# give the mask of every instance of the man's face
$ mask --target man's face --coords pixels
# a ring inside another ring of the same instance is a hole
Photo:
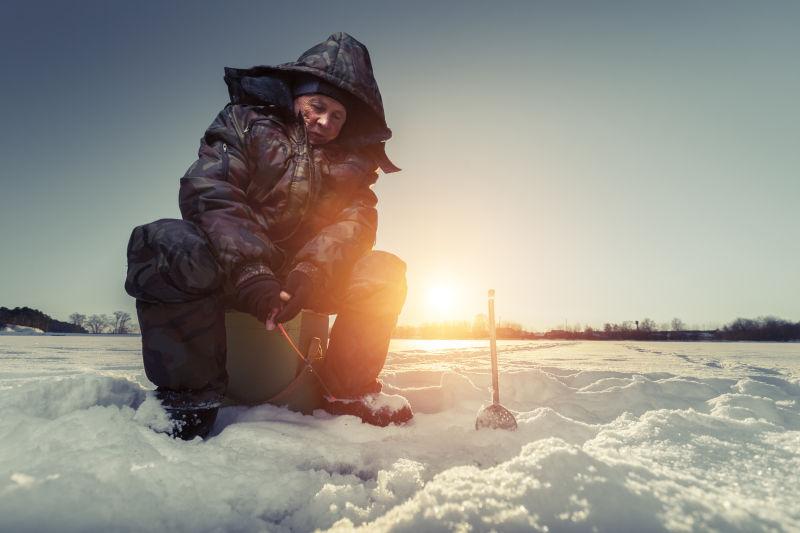
[[[321,94],[312,94],[295,97],[294,106],[295,113],[302,113],[310,143],[314,145],[320,145],[325,144],[337,138],[347,118],[347,113],[345,107],[335,99]]]

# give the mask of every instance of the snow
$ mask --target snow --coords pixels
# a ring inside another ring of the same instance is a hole
[[[39,335],[44,333],[44,331],[40,329],[27,326],[23,326],[14,324],[7,324],[3,325],[0,325],[0,335]]]
[[[693,531],[800,531],[800,344],[744,343],[648,343],[508,341],[500,343],[501,403],[516,413],[518,431],[474,431],[475,414],[490,400],[488,347],[481,341],[393,341],[384,374],[386,392],[406,395],[417,413],[413,422],[405,427],[374,428],[351,417],[305,416],[274,406],[224,408],[209,439],[179,442],[152,430],[168,423],[141,368],[138,337],[46,336],[9,336],[0,345],[0,531],[306,531],[310,530],[479,531]]]
[[[367,405],[372,412],[375,412],[383,410],[387,412],[395,412],[407,407],[409,407],[409,402],[405,397],[399,394],[387,394],[382,392],[375,394],[370,394],[363,396],[360,400],[352,399],[339,399],[336,401],[343,403],[362,402]]]

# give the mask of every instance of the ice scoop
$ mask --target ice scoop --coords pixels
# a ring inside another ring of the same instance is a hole
[[[496,335],[494,305],[494,291],[492,288],[488,293],[489,325],[493,396],[491,404],[481,409],[477,417],[475,425],[476,430],[484,428],[514,430],[517,428],[517,423],[513,414],[499,403],[499,387],[498,366],[496,344]]]

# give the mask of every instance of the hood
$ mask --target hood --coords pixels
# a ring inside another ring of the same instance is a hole
[[[299,74],[315,76],[351,94],[356,102],[354,110],[348,109],[348,118],[338,138],[334,142],[346,148],[366,148],[375,158],[382,170],[387,173],[400,170],[389,161],[384,150],[385,141],[391,138],[391,130],[387,127],[381,95],[374,75],[368,50],[363,44],[347,33],[339,32],[303,53],[297,61],[273,66],[257,66],[247,69],[242,69],[226,67],[224,79],[228,87],[231,102],[257,105],[272,104],[291,112],[293,106],[292,85]]]

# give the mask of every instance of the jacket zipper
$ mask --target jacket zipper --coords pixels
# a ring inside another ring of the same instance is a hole
[[[305,161],[307,162],[309,172],[307,177],[309,186],[308,193],[305,203],[298,214],[298,221],[294,228],[282,237],[273,241],[276,243],[282,243],[292,238],[301,228],[306,220],[318,193],[317,190],[317,172],[308,138],[303,129],[303,144],[305,148]],[[289,186],[289,196],[296,194],[295,180],[293,179]],[[295,168],[295,176],[298,169]],[[295,162],[296,166],[299,163]]]
[[[222,146],[223,155],[222,153],[223,175],[223,180],[227,180],[229,176],[229,160],[228,147],[226,143],[223,143]]]

